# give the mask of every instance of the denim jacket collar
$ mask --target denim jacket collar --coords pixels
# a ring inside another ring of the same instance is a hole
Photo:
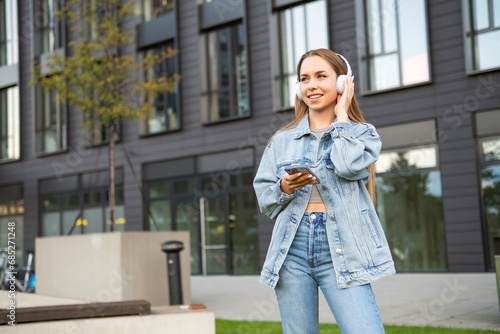
[[[307,113],[295,128],[295,133],[294,131],[293,137],[294,139],[298,139],[302,137],[303,135],[312,133],[311,132],[309,126],[309,113]],[[334,128],[335,123],[339,122],[337,117],[334,121],[329,127],[329,131],[331,132]],[[348,118],[348,122],[351,124],[356,123],[349,119]]]

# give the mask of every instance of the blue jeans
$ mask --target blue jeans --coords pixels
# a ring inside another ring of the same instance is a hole
[[[282,322],[283,333],[312,334],[319,333],[318,294],[319,285],[335,318],[335,319],[343,334],[372,334],[385,333],[373,292],[370,284],[342,289],[338,289],[327,237],[326,226],[326,212],[305,212],[279,274],[280,278],[275,288]]]

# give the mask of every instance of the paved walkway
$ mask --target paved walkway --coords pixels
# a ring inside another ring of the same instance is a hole
[[[372,284],[384,324],[465,328],[490,329],[500,331],[500,314],[495,273],[467,273],[461,274],[447,273],[445,274],[398,274],[378,280]],[[274,291],[258,282],[258,276],[192,276],[192,303],[202,303],[219,318],[235,320],[280,321],[279,311]],[[320,323],[335,323],[334,319],[324,297],[320,293]]]

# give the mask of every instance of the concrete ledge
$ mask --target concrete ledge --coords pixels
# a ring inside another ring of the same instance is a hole
[[[152,314],[140,316],[130,316],[110,317],[95,319],[87,319],[41,322],[24,324],[18,324],[15,326],[0,326],[0,334],[4,333],[21,334],[78,334],[82,333],[103,334],[138,334],[136,333],[161,334],[169,333],[176,334],[215,334],[215,320],[214,313],[206,310],[186,310],[182,309],[178,306],[161,306],[152,308]]]

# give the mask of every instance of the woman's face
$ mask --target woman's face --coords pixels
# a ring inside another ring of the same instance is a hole
[[[324,110],[329,110],[333,111],[337,97],[336,85],[337,75],[329,63],[319,56],[313,56],[305,59],[302,63],[300,70],[301,93],[304,101],[310,110],[320,112]]]

